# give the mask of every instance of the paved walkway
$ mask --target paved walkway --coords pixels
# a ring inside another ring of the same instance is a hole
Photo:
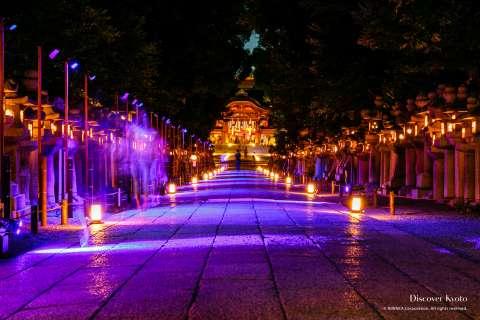
[[[300,187],[286,188],[285,184],[272,182],[254,172],[243,171],[222,173],[213,181],[203,182],[194,190],[184,186],[176,196],[165,197],[163,206],[143,211],[131,211],[109,216],[104,224],[90,226],[90,246],[79,247],[82,230],[73,230],[13,259],[0,261],[0,319],[311,319],[480,319],[480,219],[446,212],[411,215],[389,216],[377,210],[371,214],[350,214],[340,205],[319,196],[312,198],[303,193]],[[437,301],[423,302],[419,299],[433,299]],[[438,310],[418,310],[432,307]]]

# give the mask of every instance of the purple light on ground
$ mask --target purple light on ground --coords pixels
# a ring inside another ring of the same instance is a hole
[[[51,51],[49,55],[49,59],[53,60],[60,52],[60,50],[59,49],[55,49]]]

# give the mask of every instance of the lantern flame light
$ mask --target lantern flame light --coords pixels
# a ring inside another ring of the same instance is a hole
[[[168,188],[168,193],[171,194],[175,194],[176,192],[176,187],[175,183],[169,183]]]
[[[99,204],[92,204],[90,208],[90,215],[91,223],[102,223],[102,206]]]
[[[362,198],[358,196],[354,196],[352,197],[351,208],[351,212],[357,213],[362,212]]]
[[[307,193],[312,194],[315,192],[315,187],[313,183],[309,183],[307,186]]]

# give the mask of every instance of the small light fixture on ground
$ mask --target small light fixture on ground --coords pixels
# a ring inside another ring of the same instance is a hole
[[[168,188],[168,193],[171,194],[175,194],[176,192],[176,187],[175,183],[169,183]]]
[[[315,187],[313,183],[309,183],[308,185],[307,183],[307,189],[306,187],[307,193],[312,194],[315,192]]]
[[[90,208],[90,217],[91,223],[102,223],[102,206],[99,204],[92,204]]]
[[[273,178],[274,178],[275,174],[273,171],[271,172],[270,173],[270,177]]]
[[[257,171],[262,172],[263,170],[261,166],[258,166],[257,169]]]
[[[209,179],[212,179],[213,177],[213,172],[209,172],[208,175]]]
[[[352,196],[351,201],[351,212],[355,213],[359,213],[363,211],[363,200],[361,196]]]
[[[204,173],[203,176],[203,180],[208,180],[209,178],[209,177],[208,173]]]
[[[286,184],[291,184],[292,182],[292,178],[289,176],[287,176],[286,179]]]
[[[198,178],[195,176],[193,176],[191,182],[193,184],[197,184],[198,182]]]
[[[275,173],[274,178],[276,180],[280,179],[279,178],[279,174],[277,173]]]

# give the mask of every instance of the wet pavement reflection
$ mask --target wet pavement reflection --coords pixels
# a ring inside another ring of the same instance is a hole
[[[207,181],[201,181],[195,186],[180,186],[176,195],[161,197],[159,206],[146,210],[135,210],[107,216],[104,224],[90,225],[88,246],[80,246],[80,237],[55,238],[19,256],[0,262],[0,319],[229,319],[474,319],[480,317],[480,259],[478,253],[480,219],[445,218],[430,213],[428,218],[402,218],[350,213],[343,205],[327,201],[323,195],[313,196],[304,193],[305,187],[272,180],[259,173],[251,171],[226,171]],[[444,297],[442,303],[411,301],[415,297]],[[468,301],[444,301],[449,297],[466,297]],[[454,222],[449,228],[439,222],[432,227],[432,221]],[[432,307],[457,308],[453,310],[436,311]]]

